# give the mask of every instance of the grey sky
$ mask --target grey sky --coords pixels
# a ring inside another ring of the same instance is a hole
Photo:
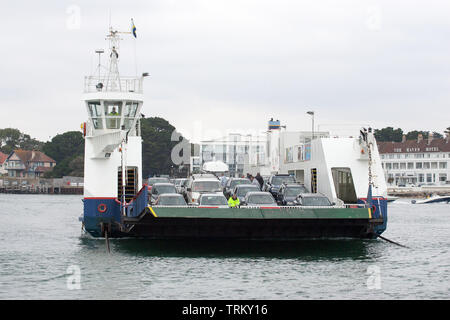
[[[310,130],[310,117],[304,113],[310,109],[316,111],[316,125],[329,124],[368,123],[376,127],[393,126],[407,130],[420,129],[441,131],[450,125],[450,63],[450,3],[443,1],[263,1],[233,0],[161,1],[52,1],[30,2],[26,1],[4,2],[0,4],[0,30],[2,44],[0,54],[0,128],[15,127],[41,140],[69,130],[77,130],[87,116],[81,100],[83,77],[91,72],[96,63],[95,48],[105,48],[110,9],[114,28],[130,30],[130,18],[134,18],[138,40],[126,36],[122,42],[120,68],[122,75],[135,74],[134,53],[136,48],[138,73],[148,72],[152,75],[145,81],[145,100],[143,113],[147,116],[162,116],[187,136],[192,138],[195,122],[200,122],[203,131],[264,130],[269,117],[279,119],[291,130]],[[74,8],[80,10],[80,21],[74,20]]]

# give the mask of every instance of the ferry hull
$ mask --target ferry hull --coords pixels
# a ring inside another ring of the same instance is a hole
[[[171,210],[167,208],[150,208],[139,219],[126,219],[124,222],[128,229],[127,236],[154,239],[225,239],[248,240],[292,240],[314,238],[376,238],[376,227],[382,224],[382,220],[371,218],[368,209],[316,209],[312,210],[284,209],[265,210],[257,209],[183,209]],[[179,216],[182,211],[185,216]]]
[[[85,210],[83,223],[86,231],[95,237],[102,237],[107,230],[109,237],[133,237],[155,239],[255,239],[267,240],[276,239],[283,240],[313,238],[375,238],[385,230],[387,217],[385,198],[376,198],[371,209],[361,205],[354,205],[346,207],[253,207],[231,208],[199,207],[181,207],[147,206],[148,189],[145,185],[134,199],[124,207],[123,216],[120,203],[117,199],[103,198],[84,198],[84,205]]]
[[[313,219],[281,220],[275,220],[271,221],[263,220],[239,220],[221,219],[212,221],[208,219],[197,219],[167,218],[165,219],[145,221],[136,225],[129,234],[129,236],[154,239],[225,239],[248,240],[290,240],[320,238],[376,238],[372,225],[365,220],[354,219],[345,221],[329,219],[318,221]]]
[[[117,203],[116,199],[112,198],[83,198],[84,206],[84,212],[82,220],[84,229],[91,235],[95,237],[101,237],[104,235],[105,227],[107,227],[111,234],[117,234],[120,228],[120,222],[121,218],[120,213],[120,203]]]

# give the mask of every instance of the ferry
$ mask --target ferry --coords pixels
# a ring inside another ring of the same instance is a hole
[[[378,238],[387,227],[387,190],[372,129],[363,129],[358,138],[318,138],[313,140],[310,147],[315,154],[309,161],[305,161],[305,177],[312,182],[311,193],[320,192],[333,200],[334,205],[327,207],[288,206],[265,207],[249,206],[238,208],[217,208],[190,206],[176,207],[154,206],[149,203],[148,187],[142,174],[142,140],[140,132],[140,122],[143,105],[143,83],[147,73],[132,77],[123,77],[119,72],[120,37],[122,33],[110,28],[107,38],[109,45],[106,66],[101,65],[102,50],[95,51],[99,54],[99,64],[95,74],[85,77],[83,101],[89,119],[82,125],[85,140],[84,187],[84,211],[80,219],[84,231],[94,237],[132,237],[154,239],[233,239],[256,240],[291,240],[309,238]],[[356,201],[345,203],[339,197],[347,186],[333,181],[333,175],[348,179],[347,170],[351,170]]]

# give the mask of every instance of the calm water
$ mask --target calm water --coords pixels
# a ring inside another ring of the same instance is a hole
[[[82,236],[78,217],[82,211],[81,196],[19,195],[0,194],[0,299],[437,299],[449,299],[450,292],[450,204],[411,205],[408,200],[399,200],[389,205],[390,214],[388,230],[382,235],[410,247],[402,248],[380,240],[316,240],[270,244],[257,242],[234,243],[222,242],[157,242],[127,239],[113,240],[111,244],[112,254],[107,254],[104,241],[88,239]],[[69,290],[67,284],[70,265],[80,269],[81,290]]]

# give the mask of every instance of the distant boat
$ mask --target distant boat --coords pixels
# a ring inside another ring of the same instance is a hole
[[[387,196],[387,201],[388,203],[396,201],[398,198],[399,200],[399,197],[389,196]]]
[[[436,203],[445,202],[450,203],[450,195],[442,196],[436,195],[429,198],[422,200],[417,200],[419,201],[413,200],[411,200],[411,203],[415,204],[419,204]]]

